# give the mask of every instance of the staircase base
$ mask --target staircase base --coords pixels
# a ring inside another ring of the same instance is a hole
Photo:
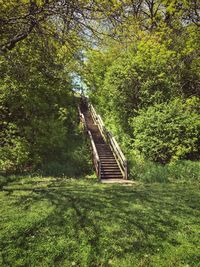
[[[100,181],[101,183],[112,184],[124,184],[131,185],[135,185],[138,184],[134,181],[122,179],[101,179]]]

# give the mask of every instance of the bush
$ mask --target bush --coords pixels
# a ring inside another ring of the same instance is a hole
[[[68,139],[63,147],[60,151],[60,153],[59,158],[57,154],[57,158],[53,157],[49,160],[44,163],[41,167],[41,171],[42,175],[60,176],[69,177],[77,177],[88,174],[92,173],[92,165],[91,158],[89,150],[89,146],[82,132],[77,131],[77,133],[70,136],[68,136]],[[64,151],[62,151],[63,149],[64,147]]]
[[[0,147],[0,171],[3,172],[10,172],[21,171],[27,163],[29,159],[29,146],[27,141],[23,137],[17,136],[18,134],[18,130],[15,124],[11,123],[8,123],[6,129],[4,132],[7,138],[6,142],[2,137],[2,132],[1,135],[1,140],[4,140],[4,145]]]
[[[198,161],[182,160],[164,165],[146,160],[140,155],[136,151],[132,151],[129,155],[129,167],[130,179],[136,180],[149,183],[153,183],[156,182],[161,183],[180,182],[189,183],[200,182],[200,162]]]
[[[10,51],[6,57],[2,58],[0,68],[0,104],[1,122],[0,141],[2,149],[0,151],[0,171],[6,173],[26,171],[34,171],[36,167],[40,167],[43,164],[50,161],[58,161],[63,158],[64,150],[66,150],[66,145],[70,135],[76,130],[78,121],[77,119],[78,115],[75,97],[74,98],[70,71],[66,65],[68,61],[64,59],[59,48],[59,51],[46,40],[48,45],[44,47],[42,40],[36,38],[24,40],[17,48]]]
[[[161,163],[167,163],[171,161],[175,161],[181,159],[198,159],[200,151],[199,145],[200,141],[200,114],[198,113],[198,109],[200,102],[198,98],[194,97],[184,101],[180,99],[175,99],[167,104],[165,103],[157,104],[148,108],[147,110],[140,110],[138,116],[130,120],[130,124],[132,127],[134,135],[134,148],[140,151],[149,160]]]

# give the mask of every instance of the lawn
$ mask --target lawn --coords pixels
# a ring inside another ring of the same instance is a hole
[[[84,179],[78,180],[59,178],[26,177],[15,181],[9,182],[0,192],[0,266],[32,266],[41,267],[50,266],[118,266],[122,267],[145,266],[159,267],[182,266],[200,266],[200,209],[200,186],[196,184],[143,184],[139,183],[131,186],[99,184],[95,179]]]

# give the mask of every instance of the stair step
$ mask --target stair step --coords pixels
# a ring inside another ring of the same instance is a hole
[[[101,175],[101,179],[123,179],[123,176],[107,176]]]
[[[97,151],[103,153],[112,153],[112,151],[110,150],[101,150],[97,148]]]
[[[109,151],[108,152],[100,151],[97,150],[98,154],[105,155],[112,155],[113,157],[113,153]]]
[[[114,168],[111,164],[111,166],[105,166],[107,167],[102,166],[101,169],[106,171],[107,170],[112,171],[117,170],[121,171],[119,167],[120,166],[114,166]]]
[[[108,166],[119,167],[116,161],[101,161],[102,165],[103,166],[107,167]]]
[[[112,176],[118,175],[122,175],[121,171],[117,171],[119,172],[101,172],[102,174],[107,176],[107,175],[109,176],[112,175],[110,176],[114,175]]]
[[[99,155],[112,156],[114,155],[110,152],[101,152],[97,151]]]
[[[101,179],[123,179],[123,176],[115,176],[117,177],[109,176],[111,177],[105,176],[101,176]]]
[[[99,155],[99,158],[103,160],[106,159],[110,159],[114,160],[116,159],[112,156],[105,156]]]
[[[98,151],[97,149],[98,154],[105,155],[113,155],[113,153],[109,151],[105,152],[106,151]]]
[[[110,151],[112,150],[110,149],[109,146],[106,145],[105,147],[101,147],[97,146],[97,147],[98,150],[107,151],[105,150]]]
[[[109,164],[103,163],[102,165],[101,163],[101,168],[104,169],[119,169],[119,166],[116,164],[111,163],[113,164]]]
[[[101,158],[100,156],[100,161],[103,163],[108,163],[106,162],[111,163],[116,163],[116,160],[115,159]]]
[[[123,179],[123,176],[121,175],[109,175],[111,176],[101,174],[101,177],[102,179],[105,178],[113,179],[118,178],[116,179],[120,178]]]
[[[107,161],[109,160],[104,159],[102,160],[101,158],[100,162],[101,160],[102,166],[106,166],[109,165],[110,167],[110,165],[114,166],[118,166],[117,161],[115,159],[111,160]]]
[[[100,153],[109,153],[113,154],[111,150],[99,150],[97,147],[97,151]]]
[[[100,151],[107,151],[111,152],[111,149],[108,147],[101,148],[97,146],[97,150]]]
[[[111,174],[101,173],[101,177],[107,177],[112,178],[119,177],[123,177],[121,173]]]
[[[106,164],[107,160],[112,161],[112,162],[117,164],[117,162],[115,158],[102,158],[100,157],[101,162],[105,162]]]
[[[106,144],[104,144],[100,146],[104,147],[102,146],[109,146]]]
[[[111,168],[110,167],[104,168],[101,167],[101,171],[110,173],[111,172],[120,172],[121,174],[121,169],[119,167]]]
[[[118,165],[114,166],[112,165],[104,166],[106,165],[101,165],[101,167],[103,170],[107,170],[107,169],[111,170],[112,168],[112,170],[119,169],[119,166]]]
[[[115,169],[102,169],[104,170],[101,169],[102,172],[110,173],[114,173],[118,172],[121,173],[121,171],[118,167],[118,170],[117,168]]]
[[[108,157],[106,158],[110,157],[114,158],[115,157],[111,154],[103,154],[99,153],[97,154],[101,157]]]
[[[111,154],[104,154],[98,153],[98,154],[100,157],[104,157],[109,158],[110,157],[114,158],[115,157]]]
[[[112,166],[114,165],[112,164],[107,166],[102,165],[101,168],[104,170],[108,170],[106,169],[111,170],[117,170],[115,169],[120,170],[119,166],[117,165]]]
[[[100,158],[100,162],[103,164],[101,165],[108,164],[110,165],[116,164],[116,161],[114,160],[107,160],[109,159],[105,160],[107,159],[101,160]],[[117,166],[118,166],[119,165],[117,165]],[[115,166],[116,166],[116,165],[115,165]]]
[[[97,151],[98,153],[103,155],[104,154],[108,155],[106,154],[111,155],[112,155],[114,154],[110,151],[99,151],[97,148]]]
[[[104,160],[105,159],[110,159],[115,160],[114,156],[110,157],[106,156],[100,156],[100,159]]]
[[[101,176],[110,177],[119,177],[123,175],[120,173],[101,173]]]
[[[107,155],[103,154],[99,154],[99,156],[104,157],[110,157],[114,158],[115,157],[111,154]]]

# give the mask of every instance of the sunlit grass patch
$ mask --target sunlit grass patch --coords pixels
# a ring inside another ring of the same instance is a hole
[[[138,184],[131,186],[111,185],[99,184],[96,179],[86,179],[80,180],[59,178],[25,177],[19,181],[7,184],[0,193],[0,212],[1,216],[0,223],[0,266],[7,266],[167,266],[198,266],[199,260],[199,235],[200,231],[199,220],[200,215],[199,208],[200,204],[199,191],[199,186],[195,185],[175,184],[154,184],[150,185]]]

